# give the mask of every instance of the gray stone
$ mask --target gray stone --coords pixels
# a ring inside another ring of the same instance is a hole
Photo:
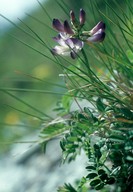
[[[13,149],[6,156],[1,159],[1,163],[0,184],[0,192],[56,192],[58,187],[63,185],[65,183],[70,183],[74,185],[75,181],[85,175],[85,162],[86,158],[84,152],[79,156],[77,156],[76,160],[68,164],[67,163],[63,164],[61,162],[61,150],[59,144],[59,139],[55,139],[47,143],[46,152],[44,153],[39,145],[35,145],[31,146],[31,144],[25,145],[20,144],[14,145]]]

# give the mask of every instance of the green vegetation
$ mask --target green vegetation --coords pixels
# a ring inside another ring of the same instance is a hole
[[[17,112],[24,110],[27,117],[26,113],[39,120],[39,124],[42,128],[40,132],[40,138],[37,142],[43,145],[49,140],[58,136],[61,136],[60,146],[62,150],[62,159],[63,163],[74,161],[77,156],[83,151],[88,159],[85,166],[88,173],[87,175],[79,176],[79,182],[74,186],[67,184],[58,188],[58,192],[77,192],[100,191],[106,192],[111,191],[124,192],[133,190],[133,41],[133,6],[130,0],[123,1],[122,4],[115,0],[111,1],[107,0],[103,1],[104,7],[97,1],[89,0],[91,1],[83,1],[82,5],[78,1],[74,2],[76,15],[77,18],[79,5],[86,11],[87,19],[83,27],[85,31],[90,29],[102,19],[106,25],[106,36],[103,43],[97,44],[87,43],[78,55],[77,59],[73,60],[72,59],[61,55],[53,56],[50,51],[53,45],[51,37],[58,34],[46,25],[44,29],[39,34],[36,30],[40,27],[35,28],[34,24],[26,26],[22,23],[23,27],[21,31],[26,27],[32,37],[38,45],[29,44],[18,35],[14,36],[37,53],[41,52],[42,57],[46,63],[51,66],[55,66],[57,70],[56,75],[61,73],[64,81],[63,85],[65,89],[58,88],[58,93],[62,94],[57,104],[54,108],[56,118],[50,117],[48,113],[40,115],[38,113],[45,113],[39,103],[35,104],[34,96],[32,99],[33,104],[30,104],[30,98],[34,91],[39,92],[34,86],[31,91],[31,87],[13,87],[13,84],[10,85],[11,90],[7,86],[1,88],[2,93],[15,100],[16,107],[11,106],[18,109]],[[44,10],[45,19],[45,23],[52,23],[52,18],[61,18],[63,22],[65,19],[69,20],[69,11],[73,8],[71,4],[66,4],[66,1],[56,1],[51,6],[57,6],[56,12],[52,13],[49,11],[51,8]],[[24,90],[32,93],[19,97]],[[26,108],[19,108],[17,101],[26,106]],[[40,89],[43,90],[44,85],[40,79],[39,82]],[[28,71],[33,71],[33,66],[29,66]],[[50,30],[50,34],[45,31],[45,28]],[[35,74],[30,73],[35,81]],[[20,88],[14,93],[13,90],[14,88]],[[28,70],[24,68],[24,75]],[[37,115],[31,113],[32,109]],[[36,22],[40,25],[40,19]],[[42,106],[43,101],[39,98]],[[25,35],[29,36],[25,31]],[[25,125],[29,125],[26,121]],[[26,77],[29,78],[28,74]]]
[[[24,21],[20,21],[18,25],[12,23],[12,28],[9,29],[7,33],[6,33],[1,36],[0,47],[1,56],[0,59],[1,66],[0,77],[0,106],[1,110],[0,125],[0,132],[1,144],[0,150],[7,149],[9,148],[11,143],[17,140],[17,141],[32,131],[39,131],[38,128],[45,119],[45,113],[51,113],[52,109],[51,108],[52,106],[61,95],[65,91],[63,87],[58,85],[61,77],[58,76],[59,70],[55,64],[38,53],[39,51],[46,54],[50,57],[51,55],[45,46],[41,43],[39,41],[36,36],[31,30],[34,30],[39,37],[49,44],[52,42],[53,32],[50,19],[44,11],[40,5],[40,9],[33,14],[28,16]],[[34,51],[28,47],[21,42],[25,42],[38,51],[38,52]],[[45,5],[46,9],[50,10],[51,4],[50,2]],[[55,8],[59,5],[55,4]],[[56,10],[54,14],[57,14]],[[50,34],[49,36],[46,34]],[[44,24],[47,23],[48,25]]]

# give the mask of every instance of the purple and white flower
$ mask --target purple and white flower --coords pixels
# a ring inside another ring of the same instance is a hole
[[[102,42],[104,40],[105,36],[105,22],[104,24],[101,20],[91,31],[89,31],[90,38],[89,36],[86,41],[89,42]]]
[[[81,27],[82,26],[83,26],[85,22],[86,18],[86,14],[84,10],[82,9],[80,9],[79,19]]]
[[[73,35],[74,33],[69,24],[67,20],[65,20],[63,24],[57,19],[53,19],[53,28],[54,28],[59,32],[63,32],[67,34]]]
[[[84,42],[89,42],[93,43],[97,42],[101,42],[104,40],[105,36],[105,23],[104,23],[101,21],[92,29],[89,31],[83,31],[83,27],[86,19],[86,14],[84,10],[80,8],[79,21],[76,20],[75,15],[73,11],[70,11],[70,16],[72,27],[69,24],[67,20],[65,20],[62,24],[59,19],[53,19],[53,28],[59,32],[58,36],[53,38],[53,40],[57,42],[60,45],[56,45],[51,51],[54,55],[70,55],[71,57],[71,58],[75,59],[79,51],[83,48],[84,44]]]
[[[82,49],[84,45],[83,41],[82,41],[78,39],[73,37],[74,33],[74,31],[70,26],[67,20],[65,20],[63,24],[57,19],[53,19],[53,28],[57,30],[59,32],[60,32],[58,36],[53,38],[53,40],[57,42],[60,45],[56,45],[51,51],[54,55],[58,55],[71,56],[71,58],[75,59],[77,55],[78,52]]]
[[[59,37],[54,37],[53,39],[60,45],[56,45],[52,50],[52,52],[54,55],[58,55],[71,56],[71,58],[75,59],[77,55],[78,52],[83,48],[84,44],[83,42],[75,38],[69,37],[68,39],[68,37],[65,33],[61,33],[57,36]]]

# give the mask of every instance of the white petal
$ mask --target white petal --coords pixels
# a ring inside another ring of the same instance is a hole
[[[64,40],[63,39],[59,39],[61,40],[58,40],[58,42],[61,46],[66,47],[68,47]]]
[[[60,34],[60,35],[63,40],[68,40],[66,39],[70,38],[70,35],[64,32],[63,32],[61,33]]]
[[[68,52],[69,51],[69,47],[59,46],[57,46],[59,45],[55,46],[54,50],[55,49],[57,54],[60,54],[58,55],[65,53],[63,52]]]
[[[73,49],[75,45],[74,45],[73,41],[69,38],[65,41],[69,48],[70,47],[72,49]]]

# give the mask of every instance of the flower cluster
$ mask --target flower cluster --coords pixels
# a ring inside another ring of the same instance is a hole
[[[53,40],[57,42],[60,45],[56,45],[52,50],[52,53],[55,55],[70,55],[74,60],[76,57],[78,52],[83,48],[84,44],[84,42],[92,42],[90,43],[97,42],[101,42],[104,40],[105,36],[105,23],[104,23],[101,21],[92,29],[89,31],[84,31],[82,30],[86,19],[86,14],[84,10],[82,9],[80,9],[79,20],[78,22],[73,11],[70,11],[71,27],[66,19],[63,24],[62,22],[61,24],[60,20],[56,19],[53,19],[53,28],[59,32],[58,36],[53,38]]]

